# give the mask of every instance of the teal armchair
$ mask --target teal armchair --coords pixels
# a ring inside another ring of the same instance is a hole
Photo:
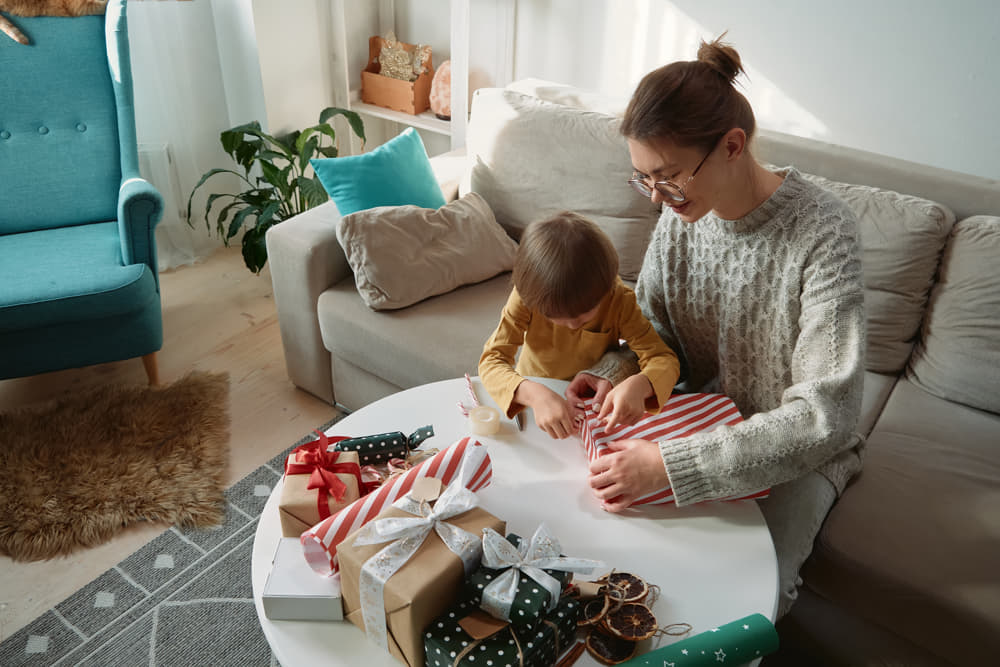
[[[110,0],[105,16],[13,18],[32,43],[28,46],[0,38],[0,380],[142,356],[151,385],[158,383],[156,353],[161,347],[163,335],[154,229],[163,212],[161,195],[139,175],[125,0]]]

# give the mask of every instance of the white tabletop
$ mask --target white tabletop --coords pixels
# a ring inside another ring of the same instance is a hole
[[[560,542],[565,554],[604,561],[610,569],[631,572],[662,589],[653,609],[660,626],[682,621],[693,625],[692,635],[756,612],[774,620],[777,603],[777,569],[773,544],[755,501],[709,503],[693,507],[647,506],[620,514],[604,512],[586,484],[587,457],[579,437],[553,440],[536,426],[529,411],[523,433],[511,421],[503,420],[498,435],[478,438],[487,445],[493,468],[492,484],[478,492],[481,506],[506,522],[508,531],[529,537],[543,520]],[[277,506],[280,483],[266,504],[256,532],[252,561],[252,585],[257,612],[265,635],[281,664],[287,667],[310,664],[397,667],[400,663],[368,642],[360,629],[347,622],[271,621],[263,613],[261,595],[280,534]],[[464,378],[434,383],[393,394],[350,415],[328,429],[331,435],[360,436],[397,430],[407,434],[429,423],[436,432],[421,447],[443,449],[471,432],[457,404],[472,405]],[[474,380],[480,403],[495,406],[479,382]],[[582,667],[601,664],[585,653],[576,664]],[[677,640],[665,637],[658,646]],[[551,383],[558,391],[567,383]]]

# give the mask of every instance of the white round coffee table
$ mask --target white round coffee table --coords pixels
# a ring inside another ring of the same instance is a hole
[[[482,507],[507,522],[508,531],[529,537],[543,520],[561,543],[565,554],[604,561],[609,568],[631,572],[662,589],[653,611],[661,625],[678,622],[690,623],[695,634],[757,612],[773,620],[777,609],[777,566],[772,542],[760,510],[754,501],[709,503],[694,507],[648,506],[619,515],[604,512],[586,484],[587,456],[578,437],[555,441],[537,428],[529,412],[522,432],[511,421],[503,420],[499,434],[478,438],[487,445],[493,468],[492,483],[478,493]],[[281,532],[277,510],[280,482],[265,506],[256,532],[252,561],[252,584],[257,613],[266,637],[280,663],[287,666],[313,664],[348,666],[397,667],[400,663],[368,642],[361,630],[347,622],[271,621],[264,616],[261,595]],[[442,449],[471,433],[457,403],[471,404],[464,378],[428,384],[386,397],[344,418],[328,430],[331,435],[359,436],[396,430],[408,434],[422,426],[432,424],[436,434],[421,447]],[[476,379],[477,395],[483,405],[495,405]],[[600,665],[585,653],[576,665]],[[559,392],[567,383],[547,382]],[[666,637],[659,646],[677,640]]]

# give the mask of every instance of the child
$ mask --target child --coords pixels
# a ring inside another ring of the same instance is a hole
[[[619,384],[607,396],[600,415],[609,415],[616,406],[624,424],[636,422],[645,411],[656,413],[670,395],[680,373],[676,354],[663,342],[637,306],[635,295],[618,277],[618,256],[611,242],[596,224],[577,214],[567,211],[529,225],[523,234],[516,254],[513,272],[514,287],[503,310],[498,327],[484,347],[477,371],[487,390],[508,417],[513,417],[525,407],[533,408],[537,425],[554,438],[563,438],[577,431],[581,415],[560,395],[525,376],[535,376],[568,380],[596,363],[610,348],[617,348],[622,338],[639,357],[640,372]],[[515,353],[522,347],[515,367]]]

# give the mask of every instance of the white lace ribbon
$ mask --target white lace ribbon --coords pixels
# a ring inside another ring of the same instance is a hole
[[[379,647],[387,650],[388,644],[384,603],[384,588],[386,581],[410,559],[433,529],[450,550],[461,558],[467,575],[474,568],[481,555],[481,541],[476,535],[445,522],[451,518],[478,506],[478,498],[464,486],[464,476],[460,475],[443,492],[432,507],[425,501],[418,501],[408,494],[396,501],[393,506],[415,516],[377,519],[363,527],[354,542],[357,546],[393,541],[362,565],[359,582],[362,613],[367,636]]]
[[[557,605],[562,591],[560,581],[543,571],[546,569],[585,574],[605,566],[601,561],[560,556],[561,547],[558,541],[553,537],[544,523],[537,528],[529,543],[523,539],[517,548],[492,528],[486,528],[483,532],[483,550],[482,565],[492,569],[507,569],[483,589],[481,608],[497,618],[510,621],[510,610],[516,595],[521,573],[528,576],[549,591],[548,611],[552,611]]]

